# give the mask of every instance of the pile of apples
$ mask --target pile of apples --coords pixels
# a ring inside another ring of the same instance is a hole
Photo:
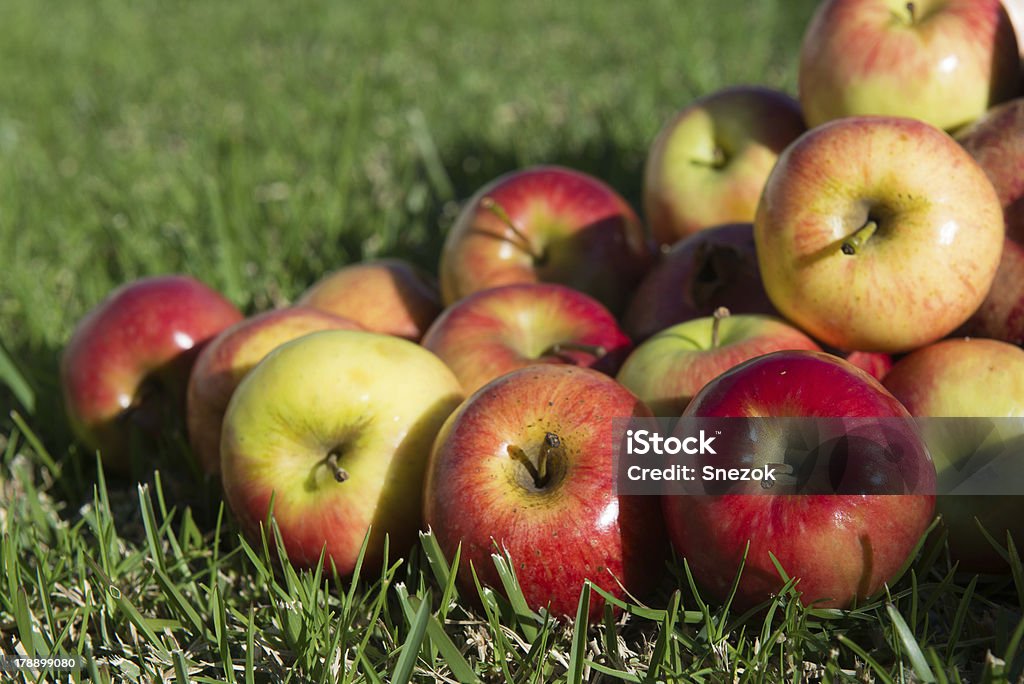
[[[78,325],[61,358],[67,413],[79,437],[111,469],[123,471],[183,409],[193,452],[207,474],[218,477],[240,527],[256,538],[272,510],[292,564],[313,566],[323,554],[343,574],[351,572],[367,535],[366,562],[379,563],[386,543],[403,550],[428,526],[451,557],[461,557],[460,580],[501,586],[490,554],[508,553],[528,602],[559,615],[573,615],[584,579],[613,596],[642,595],[658,583],[671,546],[710,597],[723,600],[746,557],[735,603],[753,606],[784,585],[775,561],[794,579],[804,601],[842,608],[879,590],[903,566],[935,516],[935,472],[955,466],[921,450],[909,466],[930,474],[897,495],[774,495],[619,496],[613,478],[613,419],[651,416],[736,417],[769,416],[908,418],[915,416],[1024,417],[1024,111],[1018,46],[1007,9],[996,0],[825,0],[807,30],[801,53],[799,100],[765,87],[733,87],[700,98],[671,119],[653,141],[644,176],[645,225],[625,200],[598,178],[554,165],[519,170],[496,179],[468,201],[447,236],[436,278],[394,258],[353,265],[323,277],[289,307],[245,317],[222,296],[188,276],[156,276],[121,286]],[[1018,497],[941,498],[953,555],[965,569],[998,570],[1003,561],[977,528],[975,516],[997,540],[1021,531],[1024,507]],[[602,615],[602,600],[593,600],[590,617]]]

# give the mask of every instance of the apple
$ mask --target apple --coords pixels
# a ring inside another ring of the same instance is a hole
[[[1024,0],[1001,0],[1008,14],[1017,37],[1018,47],[1022,60],[1024,60]]]
[[[477,292],[453,304],[431,326],[422,340],[422,345],[439,356],[453,371],[467,393],[473,392],[497,377],[516,369],[537,364],[571,364],[594,369],[610,375],[616,372],[633,347],[630,339],[621,331],[614,316],[597,301],[581,292],[555,283],[507,285]]]
[[[854,366],[863,370],[873,377],[878,380],[882,380],[893,366],[894,362],[893,358],[888,354],[877,352],[873,352],[854,351],[847,353],[838,351],[838,355]]]
[[[978,309],[960,330],[965,335],[992,338],[1024,346],[1024,246],[1008,239],[1004,243],[1002,259],[988,294]]]
[[[1016,38],[1008,14],[998,0],[827,0],[819,5],[805,33],[800,52],[799,97],[808,125],[814,127],[831,120],[849,116],[878,115],[916,118],[946,130],[953,130],[981,116],[987,109],[1016,95],[1020,84],[1020,60]]]
[[[369,534],[365,562],[371,567],[381,564],[386,534],[392,549],[407,550],[421,526],[423,481],[432,443],[442,424],[463,398],[456,378],[437,357],[414,343],[394,336],[354,330],[329,330],[309,334],[276,348],[242,380],[231,399],[224,418],[221,451],[221,471],[225,497],[244,532],[258,544],[261,526],[272,509],[291,564],[301,568],[314,566],[324,552],[326,567],[333,565],[342,576],[352,574],[362,544]]]
[[[777,314],[764,290],[757,261],[752,223],[739,223],[707,228],[677,242],[663,256],[636,288],[623,319],[623,328],[638,343],[656,333],[678,323],[710,315],[722,305],[735,314]]]
[[[79,321],[61,356],[60,376],[67,416],[74,433],[91,450],[98,451],[103,464],[114,471],[129,472],[132,465],[132,444],[153,439],[165,425],[165,417],[183,410],[186,384],[197,353],[206,342],[243,317],[231,302],[204,284],[186,275],[168,275],[138,279],[118,288]]]
[[[877,419],[904,454],[896,464],[882,462],[862,438],[847,456],[848,469],[861,472],[862,484],[870,484],[874,477],[891,475],[904,487],[891,494],[793,494],[790,486],[778,481],[770,494],[666,495],[663,505],[670,539],[677,553],[686,559],[696,580],[710,596],[720,601],[727,597],[748,543],[749,549],[734,602],[741,610],[767,600],[784,585],[769,553],[775,557],[789,576],[797,579],[804,604],[843,608],[876,592],[898,572],[933,519],[935,471],[906,410],[877,380],[833,355],[809,351],[781,351],[752,359],[722,374],[703,388],[688,406],[683,418],[811,417],[816,418]],[[779,460],[778,439],[765,439],[756,443],[753,458],[759,465]],[[726,464],[741,457],[719,448],[720,456]],[[779,423],[785,431],[793,422]],[[784,441],[796,435],[782,434]]]
[[[355,321],[367,330],[395,335],[414,341],[419,341],[426,329],[442,310],[438,286],[434,277],[402,259],[388,258],[346,266],[322,278],[301,295],[295,304],[316,309]]]
[[[220,470],[221,425],[230,397],[244,376],[271,351],[282,344],[312,332],[333,329],[363,329],[353,321],[307,307],[296,306],[263,313],[243,320],[219,334],[199,353],[191,372],[187,389],[186,412],[189,440],[200,465],[206,474],[217,475]]]
[[[893,353],[911,350],[941,338],[959,327],[981,304],[993,280],[1000,259],[1004,233],[1002,211],[991,183],[976,162],[947,134],[921,121],[888,117],[853,117],[832,121],[808,132],[783,153],[767,182],[755,222],[754,234],[764,286],[775,307],[786,317],[820,341],[838,349]]]
[[[590,294],[617,315],[621,313],[631,291],[653,263],[653,250],[640,221],[628,203],[608,185],[585,173],[557,166],[538,166],[508,173],[482,188],[463,208],[446,238],[440,261],[441,292],[446,305],[482,289],[516,283],[551,282],[566,285]]]
[[[657,416],[679,416],[701,388],[723,372],[749,359],[771,352],[789,349],[819,350],[818,345],[799,330],[777,318],[760,315],[732,315],[724,308],[711,317],[696,319],[670,327],[658,333],[636,348],[626,360],[617,376],[617,380],[647,404]]]
[[[667,548],[657,497],[616,495],[613,485],[613,418],[650,415],[649,408],[611,378],[590,369],[561,365],[527,367],[500,377],[467,399],[444,425],[435,444],[426,483],[425,520],[450,558],[461,544],[462,567],[457,577],[468,592],[475,594],[470,566],[486,586],[501,587],[491,553],[508,552],[525,598],[532,609],[545,608],[558,617],[575,615],[582,583],[587,579],[614,596],[641,595],[652,589],[662,573]],[[604,600],[595,595],[591,600],[589,616],[591,622],[602,616]]]
[[[707,227],[721,224],[752,221],[763,186],[780,153],[806,130],[799,103],[783,92],[760,86],[728,87],[697,99],[679,112],[661,130],[652,144],[644,170],[643,189],[644,210],[656,243],[668,245]]]
[[[957,139],[986,172],[996,191],[1002,206],[1008,235],[1019,243],[1024,245],[1024,98],[1017,98],[992,109],[983,117],[957,134]]]
[[[917,350],[899,361],[886,377],[884,384],[905,406],[912,415],[930,418],[1024,418],[1024,350],[1011,344],[989,339],[947,339]],[[975,518],[999,543],[1005,543],[1007,532],[1011,533],[1018,547],[1024,545],[1023,496],[945,494],[938,498],[938,509],[946,526],[951,557],[960,563],[960,569],[978,572],[1008,572],[1010,568],[978,530]],[[934,436],[930,441],[943,492],[953,490],[969,472],[967,462],[988,436],[989,421],[961,425],[936,421]],[[1003,444],[1024,437],[1024,420],[995,425],[997,442]]]

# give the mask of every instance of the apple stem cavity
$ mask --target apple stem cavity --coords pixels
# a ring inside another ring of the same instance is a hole
[[[534,486],[539,490],[544,489],[549,483],[551,478],[552,466],[557,459],[564,458],[564,451],[559,435],[547,431],[538,453],[537,464],[533,463],[521,448],[515,445],[508,445],[507,450],[509,456],[524,466],[533,481]]]
[[[725,167],[727,162],[727,156],[723,148],[716,144],[712,151],[711,160],[697,159],[692,159],[693,165],[719,170]]]
[[[328,454],[326,462],[327,466],[331,471],[336,482],[343,483],[349,479],[349,475],[347,471],[339,465],[338,461],[339,457],[338,452],[333,451]]]
[[[718,348],[719,342],[719,337],[721,321],[732,314],[727,307],[721,306],[714,311],[713,316],[711,336],[711,348]]]
[[[491,197],[487,196],[481,199],[481,207],[495,215],[513,234],[517,238],[519,242],[518,246],[525,252],[538,264],[542,264],[545,260],[545,255],[535,249],[528,236],[523,233],[515,224],[503,206]]]
[[[869,220],[865,225],[860,228],[843,242],[841,246],[842,253],[846,255],[854,255],[858,254],[869,239],[873,236],[879,226],[875,220]]]

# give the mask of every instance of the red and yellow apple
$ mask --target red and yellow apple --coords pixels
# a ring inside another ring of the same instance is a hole
[[[1002,251],[1004,230],[1001,206],[990,181],[975,161],[945,133],[917,120],[886,117],[854,117],[833,121],[808,132],[783,153],[767,182],[755,222],[754,234],[764,287],[779,312],[823,343],[844,350],[903,352],[931,343],[958,328],[982,303],[995,275]]]

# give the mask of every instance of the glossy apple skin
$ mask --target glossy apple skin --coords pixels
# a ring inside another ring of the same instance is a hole
[[[852,365],[866,372],[877,380],[883,380],[886,375],[893,366],[894,362],[893,357],[885,353],[873,352],[854,351],[847,353],[840,352],[839,355]]]
[[[758,264],[751,223],[738,223],[706,228],[675,243],[645,277],[635,291],[623,319],[623,328],[638,343],[656,333],[678,323],[711,315],[722,305],[735,314],[778,314],[764,290]]]
[[[342,576],[352,574],[364,538],[371,529],[365,559],[369,567],[380,567],[386,534],[390,536],[391,555],[404,553],[414,542],[421,523],[423,480],[434,436],[463,397],[457,380],[437,357],[412,342],[384,334],[347,330],[315,332],[278,347],[244,378],[233,395],[224,418],[221,451],[222,480],[226,499],[248,539],[259,542],[261,524],[266,520],[271,503],[290,562],[297,567],[314,567],[325,548],[327,566],[332,562]],[[325,462],[333,450],[340,454],[339,465],[347,471],[348,479],[339,483]]]
[[[1014,344],[1024,346],[1024,247],[1007,238],[998,270],[986,298],[960,331],[964,335],[991,338],[1008,342]]]
[[[133,431],[150,436],[160,431],[166,413],[182,411],[189,372],[201,347],[223,330],[243,318],[233,303],[201,282],[183,274],[143,278],[117,288],[78,323],[63,352],[60,365],[61,384],[68,419],[77,437],[91,450],[98,450],[103,464],[115,471],[127,472],[131,465],[130,445]]]
[[[486,586],[502,587],[490,554],[507,550],[528,604],[535,610],[545,607],[557,616],[574,616],[585,578],[615,596],[624,597],[624,590],[640,596],[652,589],[661,575],[668,550],[657,497],[618,497],[613,486],[613,419],[651,415],[648,408],[610,378],[592,370],[566,366],[535,366],[504,375],[470,397],[446,422],[436,442],[426,484],[425,519],[450,559],[460,544],[462,567],[457,577],[466,591],[475,596],[470,564]],[[508,445],[517,445],[534,461],[547,431],[559,435],[566,455],[546,488],[538,489],[524,467],[509,456]],[[603,613],[603,598],[592,594],[588,619],[595,622]]]
[[[388,258],[347,266],[327,275],[312,286],[299,298],[296,304],[316,309],[357,322],[366,330],[389,334],[418,342],[425,331],[441,311],[442,307],[438,286],[433,276],[400,259]]]
[[[965,129],[957,133],[957,139],[986,172],[996,191],[1003,209],[1008,237],[1024,245],[1024,98],[1017,98],[993,108],[980,119]]]
[[[198,461],[205,473],[218,476],[220,469],[221,424],[231,396],[245,375],[271,351],[282,344],[312,332],[335,329],[362,330],[361,326],[353,321],[306,307],[297,306],[262,313],[239,322],[219,334],[200,352],[192,369],[187,390],[186,412],[189,440]]]
[[[616,379],[645,403],[658,416],[679,416],[699,390],[722,373],[752,358],[772,352],[789,349],[819,350],[818,345],[801,331],[777,318],[755,315],[731,315],[720,320],[717,346],[712,346],[713,317],[700,318],[673,326],[657,334],[636,348],[623,365]]]
[[[828,0],[820,4],[807,28],[801,48],[799,74],[799,97],[808,125],[814,127],[831,120],[849,116],[876,115],[911,117],[946,130],[954,130],[980,116],[989,108],[1018,94],[1020,71],[1018,48],[1009,16],[998,0],[914,0],[914,22],[904,0]]]
[[[1014,418],[1024,417],[1024,350],[1011,344],[989,339],[946,339],[918,350],[900,360],[886,377],[884,384],[906,407],[912,415],[924,417],[981,417]],[[982,495],[944,495],[939,497],[937,506],[947,530],[951,559],[960,563],[960,569],[972,572],[1009,572],[1010,568],[977,529],[975,517],[995,539],[1004,545],[1007,531],[1011,533],[1018,547],[1024,544],[1024,496]],[[956,453],[954,446],[952,451],[932,449],[940,476],[958,460],[971,454]]]
[[[762,276],[769,297],[782,314],[821,342],[839,349],[896,353],[923,346],[952,332],[979,307],[993,280],[1002,250],[1004,229],[1001,209],[993,187],[979,165],[945,133],[916,120],[885,117],[854,117],[830,122],[805,134],[783,154],[768,180],[755,222],[754,233]],[[878,230],[853,254],[845,254],[842,245],[871,220],[877,221]]]
[[[932,520],[934,505],[934,469],[923,448],[913,462],[903,461],[923,493],[892,495],[775,495],[665,496],[664,509],[670,538],[676,551],[688,561],[695,578],[711,597],[721,601],[727,596],[749,540],[750,548],[735,600],[738,607],[750,607],[770,598],[783,584],[768,554],[774,555],[790,577],[798,577],[803,603],[826,607],[844,607],[877,591],[897,573]],[[801,416],[816,417],[877,417],[910,418],[900,403],[869,375],[832,355],[817,352],[783,351],[756,358],[732,369],[707,385],[694,399],[683,416],[710,417]],[[906,438],[919,444],[918,438],[910,431]]]
[[[587,174],[558,166],[537,166],[505,174],[480,190],[467,204],[446,237],[440,261],[441,292],[446,305],[482,289],[516,283],[551,282],[567,285],[591,295],[618,316],[632,291],[653,262],[653,248],[640,221],[628,203],[605,183]],[[508,216],[519,232],[530,241],[528,249],[496,213],[481,206],[486,197],[494,201]]]
[[[722,89],[698,99],[679,112],[662,129],[652,144],[645,167],[643,197],[645,214],[657,244],[669,245],[702,229],[721,224],[752,221],[764,184],[780,153],[806,130],[799,103],[784,92],[757,86],[739,86]]]
[[[632,342],[619,327],[615,317],[600,303],[581,292],[557,284],[540,283],[503,286],[477,292],[453,304],[434,323],[423,338],[422,345],[439,356],[455,373],[468,395],[497,377],[517,369],[538,364],[568,364],[594,369],[613,376],[632,349]],[[575,349],[551,350],[557,344],[579,344],[600,347],[606,352],[602,355]]]

